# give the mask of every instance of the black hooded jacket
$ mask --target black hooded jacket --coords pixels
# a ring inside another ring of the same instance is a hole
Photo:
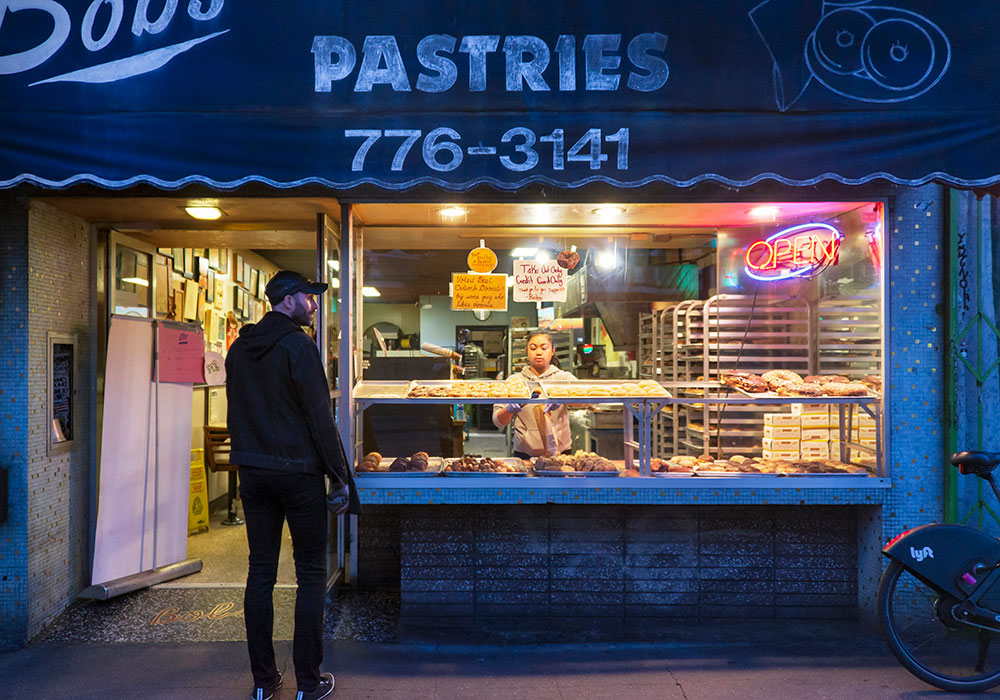
[[[333,474],[350,487],[350,512],[359,512],[360,508],[350,468],[345,462],[343,450],[333,416],[327,381],[316,344],[292,319],[282,313],[271,311],[258,323],[245,325],[229,350],[226,359],[226,382],[228,405],[227,423],[231,439],[230,462],[240,465],[303,473]]]

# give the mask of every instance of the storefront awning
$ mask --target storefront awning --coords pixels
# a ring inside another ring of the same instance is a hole
[[[313,182],[340,189],[367,183],[399,191],[427,182],[455,192],[483,184],[513,190],[535,182],[568,189],[597,181],[630,188],[656,181],[685,186],[708,180],[742,187],[765,179],[805,186],[827,180],[856,185],[880,178],[907,186],[939,181],[963,188],[1000,184],[1000,83],[994,76],[994,37],[1000,26],[1000,3],[926,0],[676,0],[629,4],[614,0],[541,0],[400,2],[396,0],[275,2],[10,0],[0,4],[0,188],[28,182],[56,189],[86,182],[117,190],[140,182],[171,190],[195,182],[226,190],[254,181],[285,189]]]

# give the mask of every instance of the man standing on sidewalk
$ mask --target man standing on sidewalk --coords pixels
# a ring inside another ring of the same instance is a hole
[[[291,270],[276,273],[264,290],[273,308],[259,323],[245,326],[227,353],[226,363],[229,431],[231,438],[231,462],[239,465],[239,479],[250,554],[244,605],[248,649],[254,681],[253,700],[268,700],[282,684],[282,675],[276,668],[273,644],[273,589],[276,582],[283,523],[287,519],[292,540],[297,586],[294,619],[293,656],[299,700],[318,700],[334,693],[334,675],[322,672],[322,630],[326,593],[327,508],[325,475],[330,475],[334,487],[347,486],[350,501],[345,509],[355,513],[360,510],[349,466],[345,462],[332,412],[328,386],[317,346],[300,327],[310,325],[318,305],[314,295],[327,291],[326,283],[316,283]]]

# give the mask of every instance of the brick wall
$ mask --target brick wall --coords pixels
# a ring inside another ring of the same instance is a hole
[[[0,337],[3,341],[3,356],[0,362],[0,467],[9,470],[8,521],[0,524],[0,651],[19,648],[28,641],[28,546],[27,451],[28,394],[27,385],[28,359],[28,210],[26,202],[4,194],[0,199]]]
[[[667,620],[682,618],[851,619],[857,617],[858,508],[825,506],[509,506],[399,506],[401,603],[404,625],[441,626],[499,633],[529,631],[622,638],[652,634]]]
[[[29,209],[28,386],[27,448],[29,637],[36,634],[68,605],[89,582],[90,376],[90,315],[91,303],[89,229],[87,223],[42,203],[32,202]],[[77,388],[73,450],[49,457],[47,453],[47,332],[76,335]]]

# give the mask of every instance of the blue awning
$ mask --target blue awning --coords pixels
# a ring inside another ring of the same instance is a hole
[[[235,3],[231,0],[76,2],[69,0],[20,0],[0,12],[0,188],[30,183],[58,189],[83,182],[115,189],[145,182],[169,190],[197,182],[228,190],[255,181],[286,189],[313,182],[341,190],[366,183],[397,191],[428,183],[456,192],[482,184],[513,190],[535,182],[568,189],[597,181],[632,188],[656,181],[685,186],[709,180],[740,187],[766,179],[801,186],[829,180],[856,185],[879,179],[911,186],[938,181],[961,187],[983,187],[1000,183],[1000,82],[993,76],[993,40],[1000,27],[1000,2],[943,3],[932,0],[717,0],[674,0],[626,5],[608,0],[545,0],[492,2],[371,0],[362,2]]]

